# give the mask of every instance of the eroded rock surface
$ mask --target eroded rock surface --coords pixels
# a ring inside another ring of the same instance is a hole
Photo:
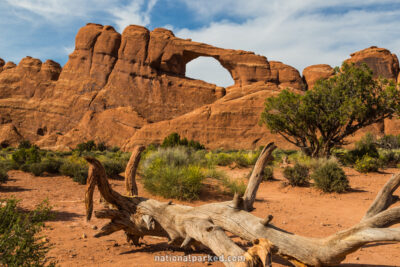
[[[176,37],[171,31],[159,28],[152,31],[140,26],[130,25],[120,35],[113,27],[89,23],[77,32],[75,48],[64,68],[50,59],[44,62],[30,57],[23,58],[18,65],[0,59],[0,145],[14,145],[24,139],[28,139],[42,147],[63,150],[75,147],[78,143],[93,139],[111,146],[120,146],[129,151],[134,144],[147,144],[161,141],[172,132],[177,132],[185,137],[199,141],[210,148],[254,148],[272,140],[282,147],[289,147],[288,143],[276,135],[272,135],[263,126],[257,125],[266,97],[274,95],[286,88],[300,92],[311,87],[317,78],[328,78],[332,70],[324,65],[310,66],[304,70],[304,80],[295,68],[277,61],[268,61],[266,57],[245,51],[225,49]],[[201,56],[213,57],[230,73],[235,85],[224,88],[206,82],[185,77],[187,63]],[[363,60],[381,75],[388,77],[398,77],[398,67],[397,58],[385,49],[371,48],[354,54],[351,60]]]
[[[305,82],[307,85],[307,89],[311,89],[313,88],[316,81],[322,79],[327,79],[333,75],[334,75],[334,70],[330,65],[324,64],[316,64],[318,65],[313,65],[309,66],[304,69],[302,74]]]

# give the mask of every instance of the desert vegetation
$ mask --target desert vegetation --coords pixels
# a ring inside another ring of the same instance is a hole
[[[39,235],[44,226],[44,222],[48,220],[52,217],[51,208],[48,202],[44,201],[32,211],[25,211],[18,207],[18,201],[15,199],[0,199],[0,266],[55,266],[54,262],[49,261],[46,255],[50,248],[51,247],[46,237]]]
[[[289,142],[300,148],[304,154],[314,157],[330,155],[332,148],[345,145],[345,138],[353,134],[364,127],[391,117],[397,114],[400,108],[400,94],[394,82],[382,79],[378,80],[373,79],[373,74],[366,64],[359,66],[351,65],[344,63],[340,69],[336,68],[335,75],[328,79],[317,81],[313,89],[300,94],[284,89],[278,96],[268,98],[265,103],[265,108],[261,116],[261,123],[265,124],[271,132],[279,134]]]

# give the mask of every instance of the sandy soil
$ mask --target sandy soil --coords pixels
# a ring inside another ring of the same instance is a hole
[[[44,233],[54,246],[48,255],[61,266],[203,266],[207,265],[216,266],[224,266],[220,263],[176,263],[154,262],[154,256],[177,255],[184,255],[183,251],[169,251],[165,239],[159,239],[147,237],[142,241],[146,244],[139,248],[131,247],[125,240],[123,233],[119,232],[109,236],[100,238],[94,238],[95,228],[99,228],[106,222],[94,218],[89,224],[84,221],[85,207],[83,202],[85,187],[74,182],[69,178],[60,176],[50,177],[37,177],[18,171],[9,171],[10,180],[0,188],[0,198],[7,198],[13,196],[21,200],[21,206],[30,209],[44,199],[48,198],[55,211],[55,219],[47,224]],[[295,188],[282,186],[283,177],[280,169],[275,169],[275,181],[262,183],[259,190],[254,213],[258,216],[263,217],[267,214],[274,214],[274,224],[291,232],[305,236],[318,237],[323,237],[344,229],[351,226],[359,221],[379,190],[397,169],[387,169],[384,173],[363,175],[351,169],[346,169],[353,191],[345,194],[325,194],[313,188]],[[348,256],[341,266],[400,266],[400,244],[395,243],[369,245]],[[228,198],[217,192],[209,185],[202,194],[201,200],[184,204],[193,205],[200,205],[206,202],[224,200]],[[249,173],[249,169],[232,169],[226,168],[231,177],[244,177]],[[110,180],[114,189],[123,192],[123,180]],[[142,188],[139,180],[140,196],[153,197]],[[282,263],[274,263],[274,266],[290,266]],[[94,209],[101,207],[96,200]],[[100,199],[97,192],[94,199]]]

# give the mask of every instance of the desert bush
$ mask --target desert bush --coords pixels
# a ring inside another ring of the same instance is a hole
[[[115,177],[119,176],[119,174],[125,170],[127,163],[128,162],[123,162],[122,160],[110,159],[106,160],[101,162],[105,169],[108,177]]]
[[[309,173],[309,168],[305,166],[298,163],[297,163],[292,167],[286,167],[283,172],[284,176],[288,181],[291,186],[307,186],[309,183],[310,178]]]
[[[103,142],[101,142],[97,144],[96,147],[98,151],[106,151],[107,149],[107,147],[105,143]]]
[[[6,170],[2,169],[0,169],[0,184],[5,183],[8,179],[9,178]]]
[[[186,138],[181,139],[180,135],[178,133],[174,132],[175,133],[172,133],[166,137],[164,139],[161,145],[161,147],[167,148],[168,147],[184,146],[194,148],[192,149],[198,150],[205,149],[205,147],[198,142],[193,140],[189,140]]]
[[[202,182],[204,175],[200,167],[195,165],[179,166],[168,165],[164,160],[159,158],[152,161],[148,167],[143,173],[144,183],[145,188],[152,193],[168,198],[175,198],[185,200],[193,200],[198,198],[202,186]]]
[[[90,140],[86,142],[80,143],[76,146],[76,150],[82,152],[87,151],[91,151],[96,150],[96,145],[94,141],[95,140]]]
[[[29,149],[32,145],[29,140],[24,140],[20,142],[18,146],[18,149]]]
[[[229,195],[232,196],[236,193],[240,194],[238,195],[243,195],[245,192],[247,186],[245,182],[243,180],[239,179],[231,179],[225,176],[221,181],[223,185],[225,190],[224,193]]]
[[[56,174],[60,173],[60,168],[62,164],[63,163],[59,160],[51,159],[46,159],[39,163],[33,163],[27,166],[28,169],[24,171],[28,171],[32,173],[36,176],[40,176],[44,174],[45,172],[51,174]]]
[[[41,161],[41,158],[38,147],[33,146],[29,148],[28,149],[24,148],[19,149],[16,151],[12,153],[11,158],[12,156],[12,161],[18,166],[20,166],[24,164],[28,164],[37,163]]]
[[[380,162],[378,159],[368,156],[370,155],[366,155],[359,159],[357,160],[354,167],[355,167],[356,170],[362,173],[375,172],[380,168]]]
[[[47,202],[44,202],[38,206],[32,211],[27,213],[20,210],[17,206],[18,201],[14,199],[10,199],[6,200],[0,200],[0,266],[54,266],[54,263],[49,262],[46,258],[46,254],[49,250],[50,246],[48,242],[38,235],[42,228],[45,221],[51,218],[51,208]]]
[[[263,180],[266,181],[272,180],[274,178],[273,173],[273,168],[268,166],[264,168],[263,175]]]
[[[380,150],[379,153],[379,162],[381,167],[396,167],[399,162],[400,164],[400,153],[399,151],[389,150]]]
[[[318,188],[325,192],[337,192],[339,193],[344,192],[349,189],[349,182],[342,168],[336,163],[332,162],[328,162],[320,167],[314,171],[311,177],[314,181],[314,185]]]
[[[400,148],[400,136],[388,135],[384,135],[382,138],[378,139],[376,143],[378,147],[385,149],[396,149]]]
[[[60,173],[63,175],[71,177],[75,182],[77,182],[81,184],[86,184],[86,182],[88,174],[88,168],[87,164],[77,161],[79,162],[69,159],[65,160],[65,162],[64,160],[59,169]]]
[[[201,165],[207,163],[204,158],[205,153],[199,153],[190,148],[179,146],[180,147],[164,148],[160,148],[146,156],[143,160],[140,166],[140,172],[143,178],[145,188],[152,193],[168,198],[174,198],[186,200],[192,200],[198,198],[202,185],[202,181],[205,177],[205,173]]]

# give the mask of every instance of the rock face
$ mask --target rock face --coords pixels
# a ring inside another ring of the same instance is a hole
[[[279,88],[283,89],[287,88],[299,90],[305,90],[306,86],[303,81],[298,70],[290,66],[277,61],[270,61],[271,70],[274,83],[279,84]]]
[[[379,48],[375,46],[370,46],[372,47],[350,54],[351,58],[345,61],[351,63],[359,64],[366,63],[372,70],[375,78],[380,77],[396,80],[399,72],[399,62],[397,56],[393,54],[388,50],[384,48]]]
[[[253,148],[274,140],[279,146],[289,148],[289,144],[279,137],[270,133],[258,123],[265,99],[278,93],[285,88],[300,92],[312,86],[316,79],[329,77],[332,69],[321,65],[306,68],[303,79],[296,69],[280,62],[269,61],[264,57],[250,52],[220,48],[175,37],[171,31],[159,28],[152,31],[140,26],[130,25],[120,35],[113,27],[96,24],[88,24],[77,33],[74,50],[63,68],[56,62],[49,60],[45,62],[29,57],[22,59],[18,65],[0,59],[0,144],[4,146],[16,144],[22,140],[28,139],[42,147],[63,150],[75,147],[78,143],[90,140],[101,141],[111,146],[120,146],[129,151],[134,144],[147,144],[161,141],[172,132],[177,132],[185,137],[199,141],[210,148]],[[186,64],[200,56],[212,57],[228,70],[235,83],[232,87],[223,88],[200,80],[185,77]],[[373,66],[384,74],[396,75],[396,57],[380,49],[376,49],[374,60],[367,59],[367,64],[374,61]],[[352,60],[363,57],[353,55]]]
[[[333,75],[334,75],[334,70],[330,65],[324,64],[316,64],[318,65],[313,65],[309,66],[304,69],[302,74],[305,82],[307,85],[307,89],[311,89],[313,88],[316,81],[322,79],[327,79]]]
[[[240,138],[245,131],[251,136],[252,142],[263,137],[267,131],[256,124],[266,95],[278,92],[280,83],[286,83],[296,89],[301,87],[296,83],[300,78],[284,77],[296,70],[285,65],[272,76],[270,64],[265,57],[247,51],[224,49],[175,37],[171,31],[164,29],[157,29],[150,31],[144,27],[132,25],[127,27],[120,35],[113,27],[90,23],[80,29],[76,36],[75,49],[70,55],[67,64],[61,69],[59,64],[49,60],[43,63],[37,59],[26,57],[17,65],[11,62],[0,61],[0,115],[2,126],[0,130],[0,143],[14,145],[22,139],[28,139],[43,147],[61,149],[70,149],[78,143],[92,139],[105,142],[109,145],[127,146],[132,142],[138,144],[140,137],[144,143],[151,143],[170,134],[169,129],[161,129],[165,123],[178,124],[170,128],[199,140],[210,147],[230,146],[226,139],[221,138],[226,130],[231,132],[229,140]],[[201,56],[214,57],[230,73],[235,83],[233,87],[223,88],[206,82],[185,77],[187,63]],[[196,135],[192,127],[192,133],[186,130],[193,123],[199,125],[201,119],[204,124],[212,125],[214,131]],[[188,115],[193,122],[187,124],[181,121]],[[212,116],[203,118],[204,110],[210,110]],[[236,141],[236,146],[249,147],[248,141],[243,145]],[[148,129],[158,129],[156,133],[148,134]],[[10,136],[1,133],[10,132]]]

